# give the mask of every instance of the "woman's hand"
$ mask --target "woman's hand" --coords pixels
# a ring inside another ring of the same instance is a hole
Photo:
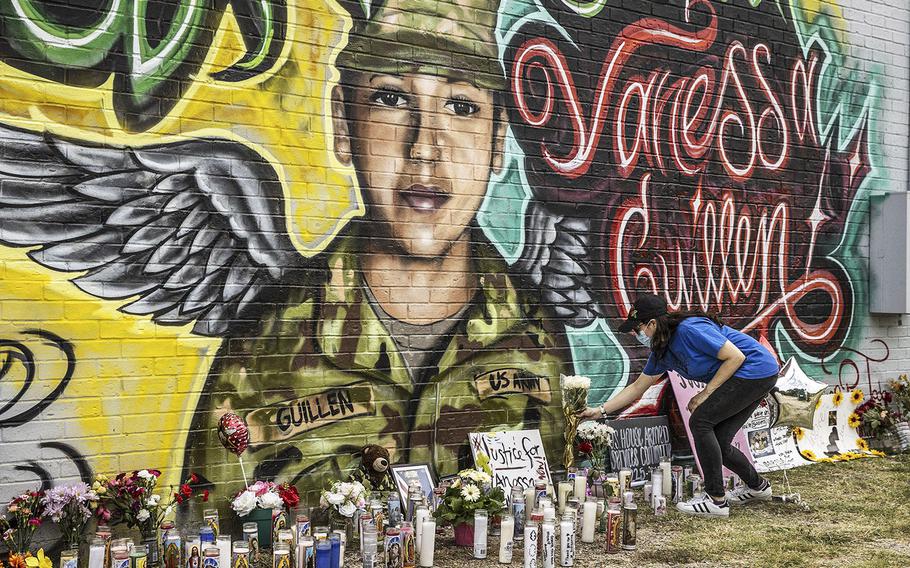
[[[588,407],[575,415],[582,420],[592,420],[597,419],[602,417],[601,407]]]
[[[691,398],[688,404],[687,408],[690,413],[693,413],[699,405],[700,406],[708,397],[710,395],[703,390]]]

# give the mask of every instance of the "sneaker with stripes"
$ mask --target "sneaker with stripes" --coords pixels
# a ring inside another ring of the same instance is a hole
[[[676,507],[682,513],[699,516],[710,517],[728,517],[730,509],[729,503],[726,500],[720,504],[715,503],[713,499],[706,494],[700,494],[687,501],[677,503]]]
[[[743,505],[754,502],[765,501],[770,501],[772,498],[772,489],[769,481],[764,480],[760,489],[752,489],[744,485],[726,493],[726,498],[731,505]]]

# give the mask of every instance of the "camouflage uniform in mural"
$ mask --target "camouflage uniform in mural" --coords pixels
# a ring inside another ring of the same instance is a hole
[[[252,441],[243,459],[255,467],[255,477],[293,482],[304,491],[316,491],[332,480],[345,478],[359,464],[355,452],[368,443],[380,444],[391,451],[393,463],[429,463],[442,476],[472,463],[467,441],[468,432],[539,427],[551,458],[557,456],[562,428],[558,379],[568,358],[563,339],[538,306],[528,301],[508,275],[505,262],[472,221],[477,209],[468,211],[456,232],[469,238],[470,271],[477,284],[472,298],[437,331],[432,345],[421,345],[422,357],[410,358],[414,330],[394,333],[400,322],[384,312],[365,281],[363,261],[368,242],[379,231],[371,218],[372,199],[367,195],[367,220],[338,240],[321,259],[325,266],[310,272],[311,281],[290,288],[287,298],[261,318],[261,328],[249,336],[226,338],[209,378],[187,446],[186,466],[219,487],[237,487],[242,478],[238,463],[219,444],[215,432],[219,417],[228,410],[242,415],[250,426]],[[486,0],[388,2],[356,17],[350,41],[336,62],[344,72],[393,76],[410,73],[439,82],[462,81],[493,93],[506,87],[493,38],[497,7]],[[364,193],[375,191],[362,162],[353,161]],[[488,167],[478,191],[485,192]],[[475,185],[480,174],[471,171]],[[470,191],[462,185],[451,191]]]
[[[490,257],[496,254],[489,245],[475,245],[479,253],[475,261],[482,283],[478,296],[445,342],[439,361],[412,378],[396,345],[369,301],[358,273],[357,251],[350,248],[357,240],[346,237],[328,258],[328,280],[322,287],[298,288],[297,296],[264,318],[262,331],[254,337],[227,339],[216,364],[200,409],[187,456],[188,467],[220,487],[234,487],[242,477],[237,461],[222,448],[215,433],[219,416],[227,410],[244,415],[251,429],[251,446],[244,456],[245,462],[255,464],[256,476],[297,483],[301,490],[318,490],[329,480],[344,478],[360,461],[353,454],[368,442],[383,445],[391,451],[393,462],[431,463],[439,474],[450,474],[471,462],[467,441],[468,432],[540,427],[549,455],[557,457],[562,426],[558,382],[565,354],[540,311],[524,302],[505,271],[505,263]]]

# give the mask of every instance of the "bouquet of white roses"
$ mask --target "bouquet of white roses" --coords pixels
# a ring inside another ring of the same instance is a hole
[[[334,481],[328,490],[323,490],[320,497],[320,505],[323,509],[327,509],[332,517],[339,515],[348,519],[352,518],[357,510],[365,508],[366,502],[366,491],[364,486],[358,481],[345,482]]]
[[[582,376],[569,376],[561,375],[561,385],[563,409],[565,421],[565,433],[564,466],[568,472],[574,461],[574,443],[579,420],[577,414],[587,407],[587,399],[590,386],[590,378]]]
[[[251,513],[255,508],[277,510],[282,511],[287,507],[295,507],[299,502],[299,495],[295,487],[286,483],[281,485],[265,481],[256,481],[256,482],[237,493],[231,502],[231,507],[239,516],[244,517]]]

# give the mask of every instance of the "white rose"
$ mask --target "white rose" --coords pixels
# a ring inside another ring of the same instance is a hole
[[[353,491],[353,484],[346,482],[342,482],[339,486],[338,490],[343,496],[347,497],[351,496],[351,492]]]
[[[231,504],[232,509],[240,516],[243,517],[247,515],[255,509],[257,505],[257,496],[252,492],[248,491],[244,491],[233,500]]]
[[[328,493],[327,498],[328,502],[332,505],[341,505],[345,500],[345,496],[340,493]]]
[[[284,503],[280,496],[276,493],[269,491],[262,495],[259,500],[260,506],[265,509],[278,509],[283,507]]]
[[[150,479],[154,477],[148,470],[142,469],[144,470],[139,471],[137,475],[141,478],[146,480]]]
[[[154,494],[147,499],[147,506],[152,507],[157,507],[159,503],[161,498],[160,495]]]
[[[350,502],[346,502],[338,508],[340,514],[346,517],[352,517],[355,512],[356,512],[356,508],[354,504]]]
[[[563,389],[590,389],[590,378],[584,376],[570,375],[571,376],[561,375],[561,385]]]
[[[149,519],[150,518],[150,514],[148,510],[144,509],[140,509],[136,517],[139,522],[143,522]]]

